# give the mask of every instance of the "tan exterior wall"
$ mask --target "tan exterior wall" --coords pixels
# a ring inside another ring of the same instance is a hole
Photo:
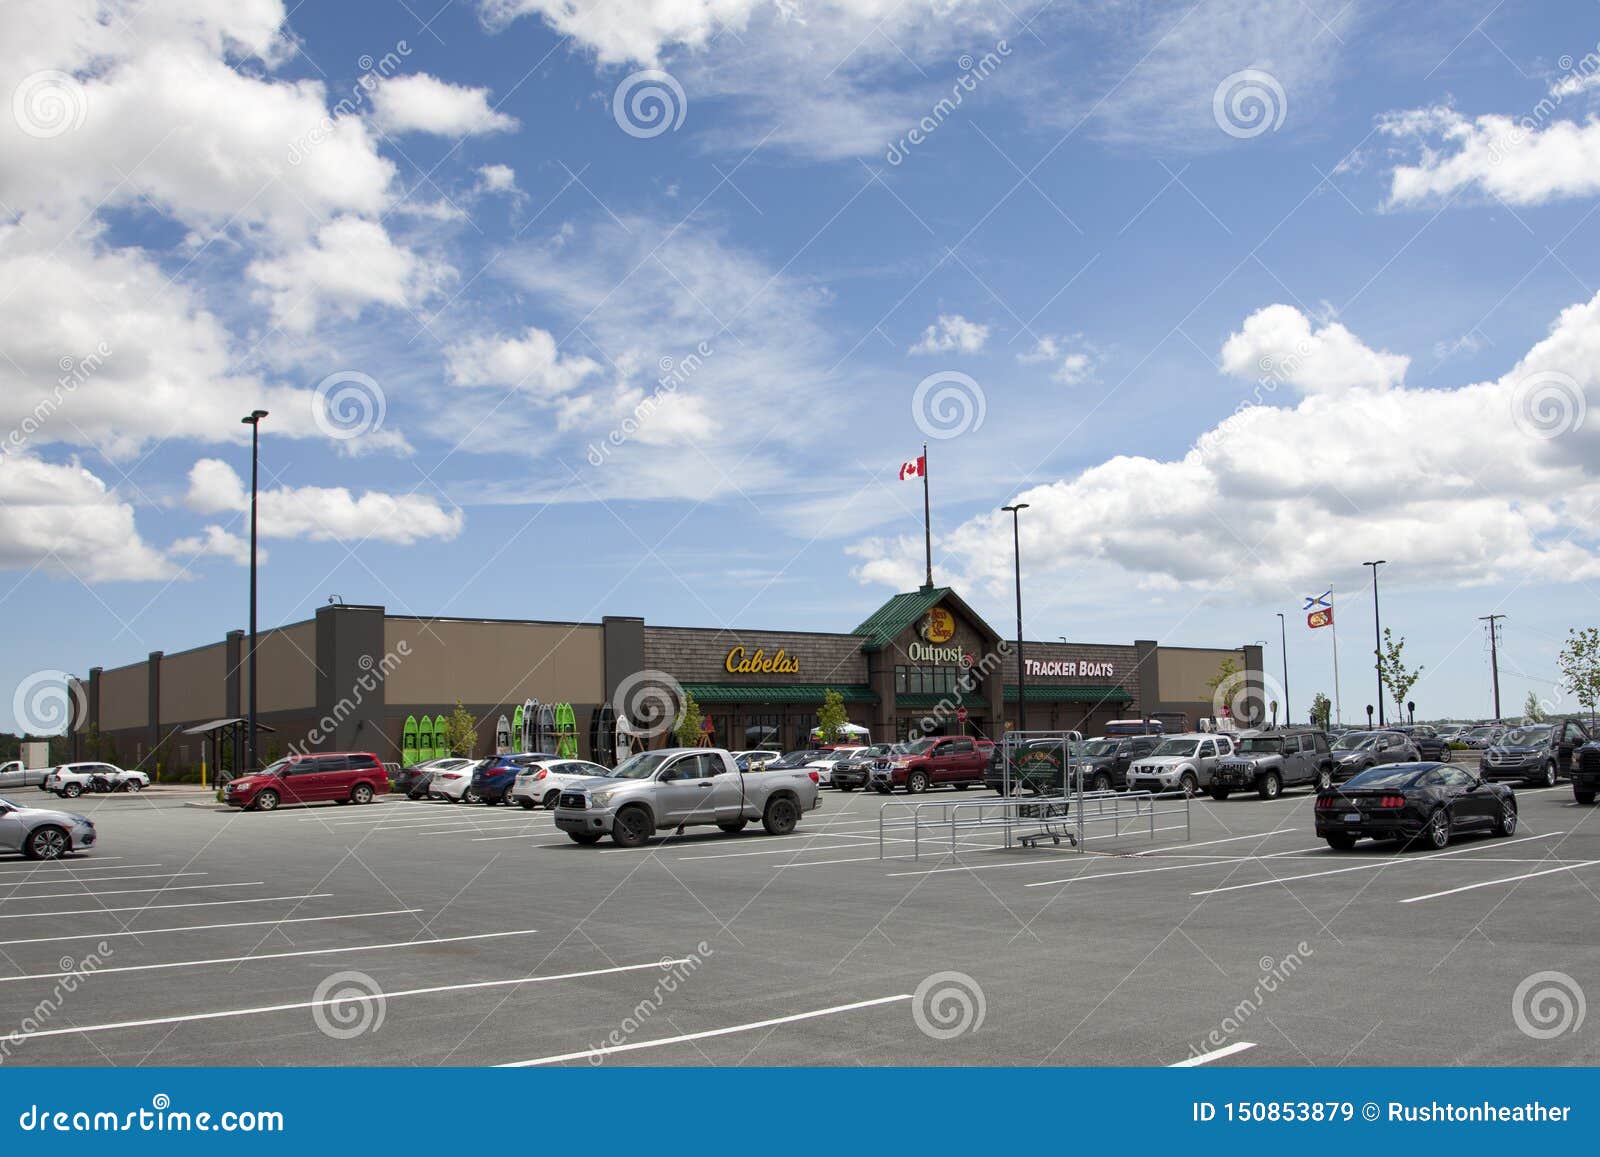
[[[531,697],[544,702],[598,703],[604,700],[603,628],[594,624],[525,623],[386,618],[384,630],[385,653],[395,653],[403,641],[409,651],[385,682],[385,702],[390,713],[416,706],[433,712],[446,711],[458,699],[467,704],[505,704],[509,708]]]
[[[316,703],[317,677],[316,655],[317,649],[315,620],[307,621],[259,634],[256,659],[260,684],[258,712],[314,709]],[[247,638],[241,659],[241,709],[247,711],[249,700],[248,644]]]
[[[211,646],[163,657],[160,676],[160,719],[164,724],[206,722],[226,716],[226,643]]]
[[[1157,652],[1158,696],[1162,702],[1209,702],[1214,694],[1206,682],[1215,678],[1224,660],[1231,657],[1242,672],[1246,663],[1243,651],[1195,648],[1177,648],[1162,646]]]
[[[866,684],[867,666],[860,636],[776,631],[751,631],[711,628],[648,627],[644,628],[644,667],[667,671],[682,681],[751,684],[837,683],[842,684]],[[746,658],[752,658],[758,649],[770,660],[781,650],[801,665],[797,673],[731,673],[725,668],[731,649],[743,646]]]
[[[100,731],[105,732],[129,728],[142,728],[147,724],[148,708],[148,663],[143,661],[129,666],[102,672],[100,679]]]

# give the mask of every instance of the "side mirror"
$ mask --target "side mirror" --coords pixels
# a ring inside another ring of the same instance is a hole
[[[671,782],[679,778],[677,772],[670,768],[663,771],[658,778],[658,782],[664,783]]]

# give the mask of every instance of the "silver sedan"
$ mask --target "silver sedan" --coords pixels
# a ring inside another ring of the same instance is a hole
[[[87,850],[95,844],[96,834],[93,822],[85,816],[60,811],[22,806],[0,797],[0,852],[18,852],[30,860],[54,860],[76,851]]]

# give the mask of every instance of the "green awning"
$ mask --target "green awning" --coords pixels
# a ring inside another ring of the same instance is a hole
[[[877,703],[878,696],[866,685],[830,684],[684,683],[684,690],[700,704],[799,704],[821,706],[825,691],[831,689],[838,692],[845,703]]]
[[[867,637],[862,647],[867,650],[877,650],[887,646],[922,615],[935,606],[950,593],[948,587],[924,587],[916,591],[895,595],[854,630],[853,634]]]
[[[1124,704],[1132,701],[1132,696],[1125,688],[1118,686],[1074,685],[1030,685],[1025,686],[1027,702],[1055,702]],[[1004,689],[1005,702],[1017,702],[1019,689],[1014,685],[1007,685]]]

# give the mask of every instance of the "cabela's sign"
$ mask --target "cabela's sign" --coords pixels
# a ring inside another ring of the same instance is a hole
[[[735,646],[726,653],[724,665],[726,671],[733,674],[798,674],[801,668],[799,659],[791,656],[781,647],[770,658],[761,647],[749,654],[744,646]]]
[[[1114,665],[1110,662],[1076,661],[1056,660],[1044,661],[1033,659],[1024,660],[1025,674],[1044,677],[1052,676],[1065,677],[1114,677]]]

